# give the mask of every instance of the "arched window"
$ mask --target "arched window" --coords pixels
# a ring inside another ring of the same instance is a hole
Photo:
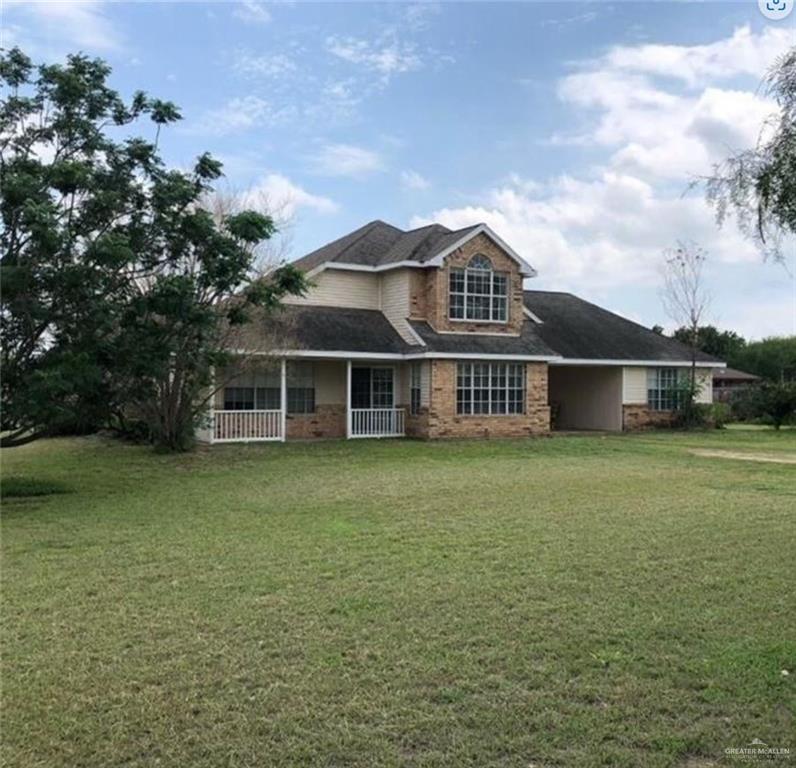
[[[489,322],[506,322],[508,301],[508,274],[494,271],[491,261],[484,254],[475,254],[465,268],[452,268],[450,272],[449,295],[449,319]]]

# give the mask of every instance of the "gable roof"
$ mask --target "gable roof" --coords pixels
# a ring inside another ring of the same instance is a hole
[[[326,268],[356,269],[370,271],[380,271],[401,266],[440,266],[445,256],[477,235],[482,233],[489,237],[519,264],[524,275],[532,276],[536,271],[484,224],[477,224],[452,231],[437,223],[406,231],[379,220],[375,220],[295,261],[294,266],[311,273]]]
[[[691,350],[687,346],[568,293],[545,291],[524,291],[524,305],[540,322],[534,328],[541,340],[566,360],[623,361],[642,361],[664,363],[683,363],[691,360]],[[698,352],[697,363],[724,365],[714,357]]]
[[[713,379],[716,380],[736,381],[749,382],[758,381],[761,377],[738,369],[727,368],[723,370],[714,372]]]

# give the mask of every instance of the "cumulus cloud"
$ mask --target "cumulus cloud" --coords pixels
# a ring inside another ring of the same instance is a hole
[[[329,176],[362,177],[384,169],[382,157],[376,152],[365,148],[347,144],[327,144],[320,151],[310,158],[311,167],[317,174]]]
[[[683,196],[689,180],[732,152],[754,146],[764,120],[775,106],[753,90],[741,90],[735,81],[726,87],[727,75],[761,77],[769,63],[787,43],[784,31],[767,29],[757,35],[744,27],[726,39],[704,46],[623,46],[611,50],[603,58],[581,63],[558,83],[559,98],[572,109],[582,128],[574,135],[554,137],[554,143],[572,141],[605,150],[602,165],[552,179],[524,179],[515,175],[480,194],[470,206],[442,209],[413,219],[413,226],[437,221],[454,228],[485,221],[528,258],[548,285],[583,291],[583,285],[595,290],[641,282],[655,285],[662,251],[677,239],[695,240],[707,248],[714,263],[759,262],[760,255],[731,223],[718,230],[713,213],[699,194]]]

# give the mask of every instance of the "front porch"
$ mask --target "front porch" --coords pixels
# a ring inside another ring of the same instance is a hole
[[[326,359],[285,359],[268,365],[254,366],[232,377],[221,371],[219,377],[227,377],[214,396],[208,416],[208,424],[199,438],[210,443],[275,442],[293,439],[332,438],[392,438],[405,436],[410,415],[410,377],[409,367],[406,363],[381,361]]]

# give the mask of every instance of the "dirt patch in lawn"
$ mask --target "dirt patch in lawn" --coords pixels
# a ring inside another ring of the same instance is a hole
[[[727,450],[718,450],[694,449],[688,452],[694,455],[705,457],[731,459],[757,462],[787,464],[796,464],[796,455],[767,455],[747,453]]]

